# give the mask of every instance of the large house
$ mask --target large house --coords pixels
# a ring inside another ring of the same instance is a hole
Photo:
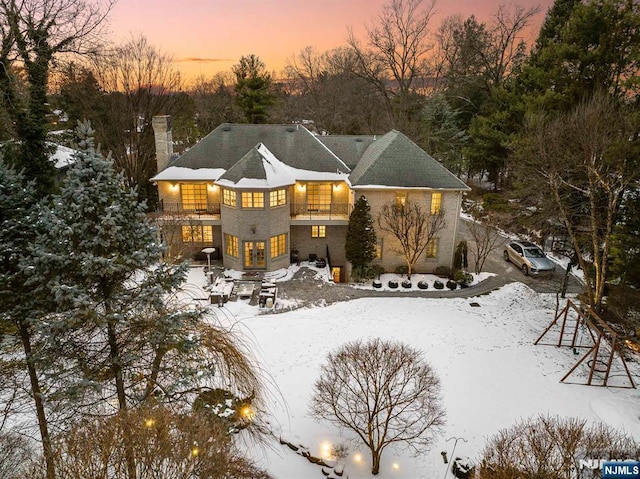
[[[170,116],[153,118],[159,173],[151,179],[159,186],[159,219],[163,238],[173,255],[194,256],[207,246],[216,248],[214,258],[221,259],[225,267],[238,270],[271,271],[289,266],[292,259],[327,258],[335,281],[343,281],[349,274],[344,248],[349,216],[356,199],[363,195],[368,199],[374,219],[385,203],[419,202],[431,213],[444,212],[446,225],[415,266],[415,272],[432,272],[439,264],[451,267],[462,194],[470,188],[404,135],[394,130],[382,136],[317,136],[301,125],[222,124],[179,157],[173,155]],[[391,271],[405,263],[396,251],[395,239],[378,230],[378,257],[374,262]]]

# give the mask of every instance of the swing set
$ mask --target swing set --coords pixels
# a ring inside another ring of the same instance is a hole
[[[581,355],[579,349],[588,349],[560,381],[572,384],[583,384],[597,386],[628,388],[636,388],[625,360],[619,348],[618,334],[588,306],[579,307],[569,299],[566,304],[536,341],[533,345],[565,346],[573,349],[574,354]],[[570,382],[566,380],[585,362],[589,371],[586,382]],[[557,343],[541,343],[544,337],[553,330],[559,327],[560,331]],[[623,368],[625,374],[612,374],[612,369],[616,357]],[[613,377],[626,376],[629,383],[611,384]],[[583,344],[585,337],[588,344]]]

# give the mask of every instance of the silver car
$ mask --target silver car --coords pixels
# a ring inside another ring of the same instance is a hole
[[[525,241],[514,241],[507,245],[503,253],[504,260],[509,261],[519,267],[524,275],[529,275],[552,274],[555,270],[555,265],[536,244]]]

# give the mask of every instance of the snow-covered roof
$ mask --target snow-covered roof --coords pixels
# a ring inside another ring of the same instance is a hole
[[[162,181],[179,181],[183,180],[206,181],[215,181],[225,173],[225,170],[221,168],[191,168],[175,166],[170,166],[150,179],[151,182]]]
[[[295,184],[296,179],[292,173],[292,168],[277,159],[269,149],[263,144],[259,143],[218,179],[217,184],[237,188],[274,188],[291,185]]]
[[[50,160],[53,162],[56,169],[61,169],[67,167],[75,163],[74,156],[77,151],[71,148],[64,146],[52,143],[48,143],[48,146],[56,147],[53,153],[50,157]]]

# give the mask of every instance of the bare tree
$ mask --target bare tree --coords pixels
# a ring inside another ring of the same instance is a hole
[[[17,171],[23,170],[27,179],[36,180],[37,193],[44,195],[50,192],[55,177],[53,167],[49,161],[46,142],[48,105],[47,94],[50,67],[61,54],[85,54],[95,52],[103,22],[116,0],[101,0],[93,2],[81,0],[0,0],[0,100],[14,127],[14,136],[20,141],[19,154],[14,162]]]
[[[422,353],[403,343],[374,339],[367,341],[360,340],[345,344],[336,351],[328,354],[327,362],[320,377],[315,383],[310,412],[315,418],[328,421],[338,426],[355,432],[370,450],[372,459],[372,474],[378,474],[383,450],[391,444],[400,444],[412,449],[417,453],[424,453],[444,424],[445,412],[441,404],[439,380],[430,366],[422,357]]]
[[[402,256],[406,262],[408,269],[408,277],[410,278],[415,264],[423,254],[430,242],[435,240],[439,232],[445,228],[446,224],[443,210],[431,215],[418,204],[407,201],[405,205],[399,206],[394,202],[385,203],[377,218],[378,225],[382,231],[389,233],[397,240],[399,247],[395,247],[393,251]]]
[[[358,59],[359,73],[374,85],[385,96],[389,113],[394,113],[393,99],[398,96],[401,115],[406,115],[409,97],[417,79],[426,73],[426,55],[433,48],[428,42],[429,26],[434,10],[435,0],[390,0],[383,8],[375,24],[367,27],[367,46],[363,47],[350,29],[347,42],[356,54]],[[389,80],[393,80],[396,85],[390,85]]]
[[[489,439],[482,453],[482,462],[479,479],[510,479],[516,477],[555,479],[570,479],[576,477],[576,471],[581,468],[578,460],[636,458],[640,452],[640,446],[632,437],[602,424],[590,425],[583,419],[543,415],[519,422],[510,428],[502,430]],[[601,477],[600,471],[596,469],[591,477]]]
[[[175,125],[181,122],[177,118],[185,116],[185,106],[187,110],[187,116],[195,117],[195,108],[188,110],[190,99],[182,92],[182,83],[180,75],[173,65],[171,56],[160,51],[149,43],[145,37],[139,35],[118,46],[108,56],[94,63],[92,70],[101,88],[107,95],[105,99],[107,104],[104,115],[91,118],[98,135],[97,140],[112,156],[117,167],[123,171],[130,186],[137,186],[140,198],[154,200],[155,188],[147,181],[156,171],[155,144],[151,123],[153,115],[164,114],[172,115]],[[189,139],[188,134],[182,137],[188,143],[195,142],[195,138]],[[174,140],[178,136],[174,133]]]
[[[126,452],[123,445],[127,437],[134,445],[134,454],[137,467],[136,477],[140,479],[182,479],[190,477],[205,477],[213,479],[270,479],[270,475],[259,469],[241,455],[228,431],[223,424],[200,414],[175,412],[162,406],[122,412],[110,418],[95,418],[80,422],[57,442],[57,461],[59,477],[118,479],[126,475]]]
[[[488,257],[492,252],[499,248],[502,243],[503,238],[498,230],[485,217],[482,222],[477,222],[473,220],[466,222],[467,229],[472,239],[473,243],[471,250],[471,254],[474,260],[475,266],[474,270],[477,275],[481,272]]]
[[[286,84],[289,94],[286,98],[290,108],[290,119],[313,119],[317,127],[334,134],[362,134],[380,131],[387,122],[381,120],[380,112],[385,110],[383,98],[377,90],[366,80],[356,74],[358,60],[354,51],[346,46],[320,53],[311,47],[306,47],[288,61],[285,71],[288,80]]]
[[[640,168],[633,152],[633,145],[637,140],[637,126],[631,125],[623,109],[614,105],[611,99],[603,95],[597,95],[578,105],[573,111],[551,119],[540,117],[529,128],[533,148],[526,160],[529,171],[544,181],[546,188],[553,200],[557,216],[564,225],[582,271],[593,273],[585,274],[586,299],[593,308],[601,309],[608,270],[612,236],[623,197],[640,177]]]

